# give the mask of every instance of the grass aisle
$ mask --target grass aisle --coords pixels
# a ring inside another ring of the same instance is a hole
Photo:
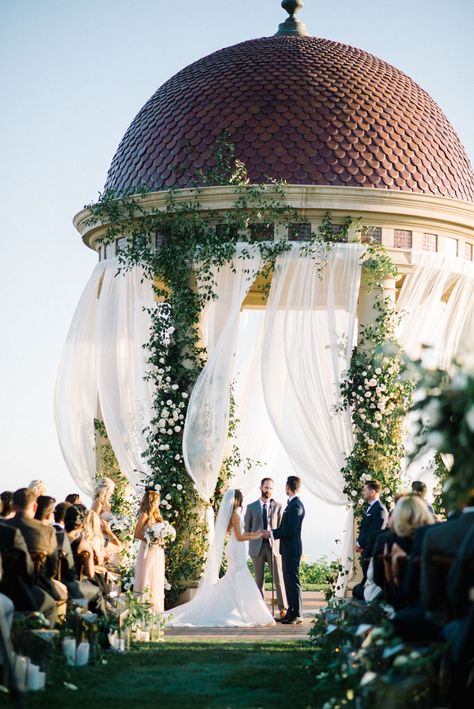
[[[125,655],[107,656],[107,664],[88,668],[73,670],[69,681],[78,687],[78,692],[60,688],[28,696],[28,707],[80,709],[124,709],[130,707],[170,709],[229,708],[302,708],[312,706],[311,691],[314,681],[312,676],[305,668],[305,660],[311,655],[308,646],[302,641],[269,642],[183,641],[176,639],[157,645],[146,645]]]

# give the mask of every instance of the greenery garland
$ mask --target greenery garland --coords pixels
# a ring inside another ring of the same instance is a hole
[[[144,203],[148,188],[134,190],[134,194],[107,192],[90,209],[89,225],[106,224],[103,242],[107,243],[119,237],[127,237],[127,244],[120,254],[120,270],[140,264],[153,284],[158,304],[150,310],[151,324],[150,341],[144,344],[149,352],[149,376],[154,385],[154,417],[147,433],[148,448],[145,455],[153,474],[145,483],[161,491],[163,515],[177,528],[176,542],[167,550],[167,576],[172,588],[167,593],[167,601],[172,604],[190,579],[199,579],[206,550],[206,538],[202,507],[192,481],[186,472],[182,455],[182,436],[189,395],[205,363],[206,353],[199,339],[198,323],[203,307],[216,296],[212,272],[233,259],[237,242],[253,243],[261,255],[263,266],[259,274],[264,300],[277,256],[292,248],[289,241],[252,241],[249,231],[250,224],[298,223],[302,218],[284,202],[284,188],[281,184],[249,185],[245,167],[237,161],[224,136],[216,148],[216,167],[213,175],[200,177],[203,185],[233,185],[235,201],[231,209],[220,212],[203,209],[200,200],[202,187],[193,187],[188,201],[180,202],[172,189],[168,194],[165,209],[148,209]],[[356,444],[344,467],[345,493],[362,511],[361,490],[365,476],[381,479],[386,498],[390,499],[398,485],[399,462],[402,455],[402,419],[408,407],[411,386],[400,381],[401,353],[394,336],[395,316],[392,304],[380,296],[375,302],[379,313],[375,324],[362,330],[362,340],[354,352],[347,379],[342,386],[343,405],[351,409],[355,426]],[[331,215],[327,213],[318,229],[301,249],[301,255],[312,256],[321,273],[333,243],[347,241],[353,221],[349,216],[340,227],[333,224]],[[370,285],[376,288],[383,278],[397,271],[380,245],[370,244],[363,264]],[[229,477],[241,461],[235,444],[231,456],[224,463],[212,502],[216,510]],[[239,257],[248,258],[250,253],[244,250]],[[159,249],[153,243],[157,237],[160,243]],[[376,348],[364,349],[369,342]]]
[[[345,480],[344,491],[349,500],[353,501],[356,518],[362,518],[364,511],[362,489],[366,480],[375,479],[382,483],[384,501],[391,503],[400,486],[401,478],[401,461],[405,454],[403,445],[405,417],[411,404],[413,385],[409,379],[400,376],[403,366],[403,354],[395,334],[399,318],[396,308],[390,299],[382,294],[380,285],[385,278],[397,276],[397,271],[381,244],[370,243],[364,257],[363,266],[369,291],[376,292],[374,306],[378,314],[373,324],[361,328],[357,345],[354,349],[349,370],[341,386],[342,407],[351,410],[355,438],[353,450],[347,458],[342,472]]]

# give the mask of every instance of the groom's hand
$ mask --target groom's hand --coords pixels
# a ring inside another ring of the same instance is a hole
[[[267,540],[269,540],[271,536],[270,532],[268,530],[264,530],[263,532],[262,530],[262,537]]]

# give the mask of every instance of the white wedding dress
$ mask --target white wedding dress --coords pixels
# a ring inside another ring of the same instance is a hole
[[[247,566],[247,543],[237,540],[231,528],[226,553],[228,568],[226,574],[221,578],[209,578],[209,563],[201,583],[194,598],[189,602],[174,608],[165,615],[167,627],[250,627],[276,624],[263,599]],[[218,552],[213,561],[218,562],[215,568],[219,568],[222,552]],[[222,505],[215,531],[222,526]],[[234,491],[227,491],[227,496]],[[212,549],[208,554],[212,557]],[[216,544],[219,548],[219,538]],[[241,531],[243,526],[241,518]]]

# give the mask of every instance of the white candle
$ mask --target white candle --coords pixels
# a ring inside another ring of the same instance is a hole
[[[30,662],[29,664],[27,678],[27,686],[28,690],[32,690],[34,691],[40,689],[40,684],[39,673],[40,671],[38,666]]]
[[[75,638],[64,638],[62,644],[63,652],[66,657],[68,666],[74,666],[76,663],[76,642]]]
[[[88,642],[82,642],[77,646],[76,659],[76,666],[84,666],[88,664],[90,647]]]

